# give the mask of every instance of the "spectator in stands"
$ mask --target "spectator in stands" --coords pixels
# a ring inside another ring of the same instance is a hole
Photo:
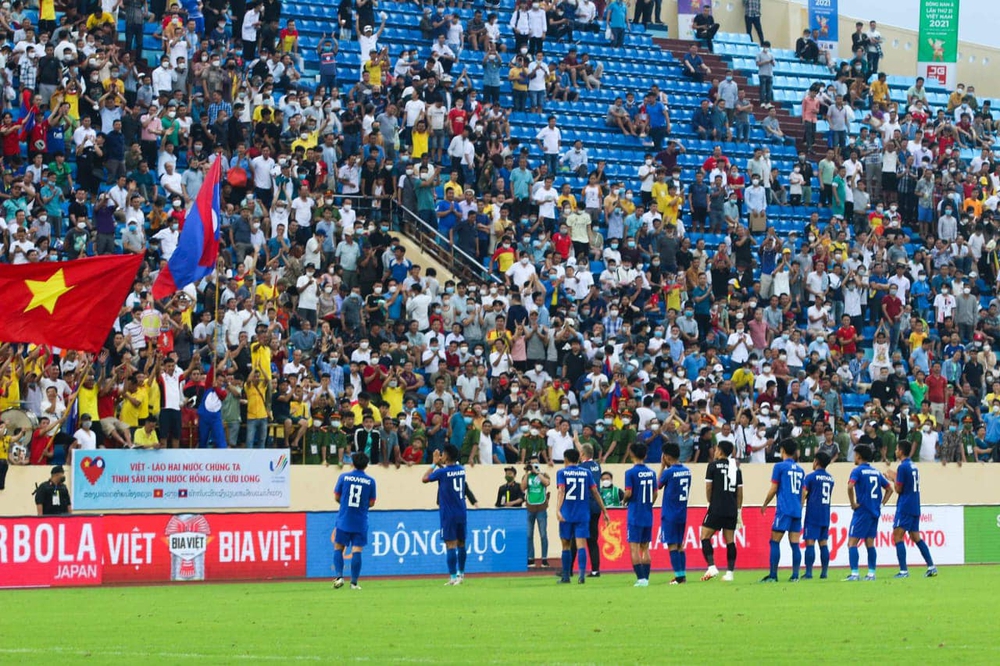
[[[713,112],[709,100],[703,99],[699,107],[692,116],[692,131],[696,132],[699,138],[704,140],[711,136],[713,131]]]
[[[758,40],[762,45],[766,43],[763,36],[761,22],[761,5],[760,0],[743,0],[746,32],[752,39],[752,28],[756,28]]]
[[[815,141],[816,127],[820,106],[820,102],[815,88],[809,88],[801,103],[801,115],[804,128],[803,141],[804,150],[808,153],[813,147]]]
[[[612,36],[611,45],[612,48],[621,48],[624,44],[625,36],[626,32],[631,30],[627,17],[627,7],[623,0],[611,0],[605,10],[604,14],[606,30],[610,30]]]
[[[877,29],[877,24],[875,20],[871,20],[869,24],[869,29],[867,32],[867,43],[868,71],[874,73],[879,71],[879,65],[882,54],[882,35]]]
[[[817,64],[819,57],[819,48],[817,43],[813,38],[810,29],[803,30],[802,36],[796,40],[795,49],[795,56],[802,62],[810,64]]]
[[[776,110],[772,107],[768,112],[768,114],[761,123],[761,125],[767,137],[772,140],[781,143],[785,143],[791,137],[786,137],[782,131],[778,120]],[[801,200],[801,190],[798,191],[800,202]],[[801,181],[799,185],[801,188]]]
[[[696,39],[704,41],[706,47],[709,51],[713,51],[713,41],[721,26],[715,20],[711,12],[711,3],[707,2],[702,5],[702,11],[692,19],[692,28]]]
[[[756,57],[756,63],[758,68],[759,90],[759,100],[762,108],[769,109],[773,106],[773,73],[776,60],[771,50],[771,42],[762,40],[761,48]],[[759,27],[759,14],[758,16],[758,25]],[[749,25],[747,30],[750,31]]]
[[[703,82],[705,75],[711,75],[711,70],[704,62],[702,58],[698,55],[697,46],[693,44],[683,59],[683,70],[685,74],[693,80],[700,83]]]

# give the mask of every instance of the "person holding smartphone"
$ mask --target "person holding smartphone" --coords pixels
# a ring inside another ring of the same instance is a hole
[[[528,531],[528,567],[549,568],[547,557],[548,550],[547,513],[550,497],[549,487],[551,482],[549,475],[542,470],[537,457],[533,455],[524,468],[525,472],[521,480],[521,488],[524,493],[524,504],[527,509]],[[535,557],[535,529],[536,525],[538,530],[541,543],[541,557],[540,564]]]

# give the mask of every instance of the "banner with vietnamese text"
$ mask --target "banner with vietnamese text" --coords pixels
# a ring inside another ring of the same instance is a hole
[[[363,576],[396,576],[446,574],[445,543],[441,540],[439,514],[433,510],[412,510],[408,511],[373,511],[369,513],[368,545],[364,549]],[[466,572],[471,573],[526,572],[527,552],[527,515],[524,509],[469,510],[466,539],[467,559]],[[307,576],[311,578],[333,578],[333,534],[338,514],[324,512],[307,514]]]
[[[808,0],[808,20],[809,28],[818,32],[817,44],[821,52],[831,50],[836,57],[839,50],[839,25],[838,0]]]
[[[957,69],[959,34],[958,30],[960,0],[921,0],[919,19],[919,30],[917,60],[917,75],[925,78],[928,84],[935,84],[952,91],[957,81]]]
[[[80,510],[134,510],[138,509],[191,510],[209,508],[278,508],[290,506],[289,450],[285,449],[192,449],[126,450],[103,449],[73,452],[71,477],[74,508]]]

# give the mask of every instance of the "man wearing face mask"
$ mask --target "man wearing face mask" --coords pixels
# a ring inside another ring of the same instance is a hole
[[[65,474],[64,469],[60,464],[51,468],[50,479],[38,485],[34,492],[34,498],[37,514],[39,516],[72,514],[72,509],[69,491],[65,483]]]
[[[508,466],[504,468],[505,478],[505,482],[499,487],[495,504],[496,508],[512,508],[524,506],[525,496],[520,483],[516,479],[516,468],[512,466]]]

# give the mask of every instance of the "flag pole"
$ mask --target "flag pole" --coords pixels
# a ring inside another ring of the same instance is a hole
[[[214,273],[215,277],[215,290],[213,315],[214,319],[212,353],[212,372],[213,382],[217,374],[218,350],[217,338],[219,325],[218,317],[220,300],[220,277],[219,264],[223,259],[217,256]]]

